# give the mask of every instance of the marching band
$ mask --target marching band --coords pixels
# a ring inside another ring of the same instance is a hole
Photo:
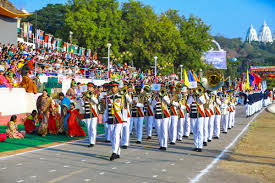
[[[152,90],[151,86],[146,84],[142,87],[141,83],[134,85],[132,83],[124,81],[122,87],[120,82],[112,81],[103,85],[99,94],[96,94],[94,84],[90,82],[87,86],[88,90],[81,97],[84,109],[84,120],[87,124],[89,140],[89,147],[93,147],[96,142],[96,126],[98,122],[99,114],[102,114],[105,132],[106,142],[111,142],[112,146],[112,153],[110,160],[112,161],[120,157],[120,150],[128,148],[130,138],[136,138],[136,143],[141,145],[143,137],[143,129],[145,129],[148,140],[152,139],[153,130],[155,129],[160,147],[159,150],[166,151],[168,144],[173,145],[185,138],[189,138],[192,133],[194,137],[194,151],[202,152],[203,146],[205,146],[214,139],[220,139],[220,126],[222,126],[222,133],[227,134],[228,130],[234,128],[236,107],[237,103],[236,92],[223,87],[219,90],[212,91],[206,88],[199,82],[197,82],[197,88],[189,89],[180,82],[166,84],[162,82],[158,83],[160,90]],[[249,95],[246,103],[247,107],[247,111],[251,112],[251,105],[259,106],[253,110],[259,110],[262,105],[260,98],[252,98],[256,101],[251,103]],[[264,94],[264,103],[268,103]],[[135,128],[135,137],[133,132]]]

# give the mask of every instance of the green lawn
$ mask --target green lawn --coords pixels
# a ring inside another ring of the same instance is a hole
[[[10,151],[14,150],[23,149],[29,147],[33,147],[35,146],[47,144],[55,142],[66,141],[77,139],[80,137],[72,137],[57,135],[53,135],[49,134],[45,137],[40,136],[33,134],[26,134],[25,138],[23,139],[12,139],[8,138],[3,142],[0,143],[0,152]],[[98,124],[97,131],[98,134],[103,133],[104,133],[104,125],[102,124]],[[5,133],[6,131],[6,126],[0,126],[0,133]],[[19,131],[24,130],[24,126],[22,125],[18,125],[18,129]],[[86,127],[82,127],[87,135],[88,135]]]

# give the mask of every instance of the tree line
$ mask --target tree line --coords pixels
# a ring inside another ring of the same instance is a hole
[[[187,69],[199,70],[207,67],[201,59],[202,53],[210,49],[212,45],[211,41],[212,37],[209,32],[210,26],[205,24],[200,18],[190,15],[187,19],[184,15],[180,15],[179,11],[170,9],[160,14],[156,14],[151,6],[138,1],[128,0],[130,1],[121,4],[116,0],[69,0],[66,5],[58,4],[50,4],[22,20],[33,23],[34,27],[45,31],[65,41],[69,42],[69,31],[73,31],[73,36],[72,43],[85,48],[90,49],[95,53],[102,57],[107,57],[107,43],[111,43],[111,57],[114,62],[119,63],[127,62],[129,64],[133,63],[136,68],[148,69],[154,65],[154,56],[158,56],[158,68],[161,73],[166,74],[176,73],[180,71],[180,65]]]

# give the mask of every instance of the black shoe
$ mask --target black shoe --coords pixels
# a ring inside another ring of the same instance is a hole
[[[208,142],[211,142],[211,140],[208,140]]]
[[[141,144],[141,141],[137,141],[136,144]]]
[[[147,139],[148,140],[152,139],[152,137],[150,136],[148,136]]]
[[[130,136],[134,135],[132,134],[134,133],[130,133]]]
[[[230,130],[231,130],[231,128],[227,128]]]
[[[119,159],[120,157],[120,155],[116,155],[116,159]]]
[[[175,145],[177,143],[171,142],[170,141],[170,145]]]
[[[159,150],[163,150],[163,147],[160,147]]]
[[[110,143],[112,141],[106,140],[105,143]]]
[[[188,138],[188,136],[183,136],[183,138]]]
[[[223,132],[221,133],[227,134],[227,132]]]
[[[129,147],[127,146],[122,146],[122,149],[127,149]]]
[[[190,132],[191,135],[193,135],[193,132]]]
[[[219,139],[219,137],[213,137],[213,139]]]
[[[114,153],[113,153],[110,158],[110,161],[112,161],[116,159],[118,155]]]
[[[164,148],[161,150],[166,151],[166,147],[162,147]]]
[[[177,141],[182,141],[182,139],[177,139]]]
[[[93,147],[94,147],[94,144],[90,144],[89,143],[88,148]]]
[[[193,151],[198,151],[198,148],[194,148]]]
[[[207,142],[203,142],[203,146],[207,146]]]
[[[202,149],[200,148],[198,148],[197,152],[202,152]]]

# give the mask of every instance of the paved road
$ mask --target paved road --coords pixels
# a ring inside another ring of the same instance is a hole
[[[173,146],[169,146],[166,152],[159,151],[156,135],[150,142],[144,139],[143,143],[138,145],[134,143],[137,140],[132,136],[131,145],[127,150],[122,150],[121,158],[112,162],[108,161],[111,154],[111,148],[110,144],[106,144],[103,137],[98,138],[96,146],[90,149],[86,147],[88,142],[86,139],[73,143],[25,154],[4,159],[0,159],[0,183],[27,182],[73,183],[92,182],[99,182],[103,183],[108,182],[117,183],[132,182],[136,183],[167,182],[178,182],[180,183],[189,182],[212,162],[233,140],[238,135],[252,118],[245,118],[245,112],[243,107],[238,107],[236,115],[236,126],[226,134],[222,134],[220,139],[212,141],[201,153],[192,151],[193,147],[193,138],[185,139],[184,141]],[[205,175],[201,178],[199,182],[240,182],[257,182],[246,177],[236,176],[218,168],[215,164],[214,167]]]

